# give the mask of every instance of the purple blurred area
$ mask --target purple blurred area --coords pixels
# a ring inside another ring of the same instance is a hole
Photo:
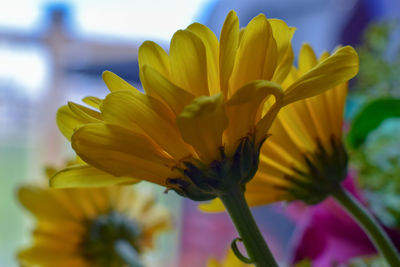
[[[229,216],[226,212],[216,213],[204,213],[197,209],[198,203],[190,200],[184,200],[182,217],[183,223],[181,230],[182,236],[180,250],[180,267],[184,267],[188,266],[195,267],[199,267],[206,266],[206,262],[209,257],[216,258],[222,260],[225,256],[227,250],[234,239],[238,237]],[[256,220],[259,224],[260,230],[268,242],[271,250],[276,258],[282,263],[287,261],[286,255],[288,254],[287,245],[294,229],[294,224],[287,219],[286,215],[282,214],[275,206],[253,208],[252,210]],[[243,247],[241,251],[245,251]]]
[[[72,154],[69,144],[59,133],[55,123],[55,115],[58,107],[68,101],[78,101],[86,95],[104,96],[107,92],[100,73],[109,69],[129,81],[140,89],[137,60],[137,48],[146,39],[154,40],[166,49],[173,32],[196,21],[206,24],[218,35],[226,15],[232,9],[237,12],[242,26],[259,13],[264,13],[270,18],[274,17],[284,19],[289,25],[297,28],[293,42],[296,54],[302,43],[308,42],[319,52],[332,49],[338,44],[358,44],[364,27],[373,19],[399,18],[400,2],[395,0],[219,0],[119,1],[93,0],[84,1],[72,0],[56,1],[44,0],[5,0],[0,3],[0,266],[17,266],[14,257],[16,249],[29,242],[29,227],[33,223],[28,221],[15,201],[14,193],[17,185],[23,182],[40,178],[45,164],[59,165]],[[198,211],[196,203],[174,196],[172,192],[165,197],[161,189],[147,184],[143,188],[157,193],[161,202],[168,206],[174,215],[176,228],[171,233],[160,238],[158,249],[153,255],[148,266],[203,267],[210,256],[221,258],[232,240],[238,236],[226,214],[205,214]],[[293,248],[288,244],[298,230],[297,223],[281,212],[283,205],[277,204],[272,206],[253,208],[256,219],[280,262],[284,264],[290,262]],[[313,213],[318,225],[329,224]],[[309,233],[313,241],[315,233]]]

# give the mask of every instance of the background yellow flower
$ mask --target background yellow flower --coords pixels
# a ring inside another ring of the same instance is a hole
[[[53,189],[33,186],[22,186],[18,192],[19,202],[36,218],[36,224],[33,234],[33,242],[30,248],[19,251],[18,258],[22,266],[41,266],[45,267],[62,266],[125,266],[118,258],[113,249],[114,242],[120,239],[127,241],[139,254],[153,247],[153,241],[157,233],[170,226],[170,214],[164,209],[154,204],[154,198],[149,195],[138,194],[129,187],[116,187],[88,189],[83,188],[75,189]]]

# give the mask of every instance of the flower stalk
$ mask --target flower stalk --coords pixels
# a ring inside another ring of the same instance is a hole
[[[386,233],[383,229],[364,207],[351,195],[345,190],[340,186],[332,195],[341,205],[358,223],[364,230],[367,234],[374,245],[381,255],[387,260],[388,264],[392,267],[400,266],[400,257],[398,252],[390,239]]]
[[[220,197],[234,224],[244,245],[252,263],[258,267],[276,267],[278,266],[268,246],[259,230],[257,225],[252,215],[244,196],[244,193],[241,186],[236,186],[222,195]]]
[[[130,243],[125,240],[119,239],[121,240],[117,240],[114,244],[114,249],[116,253],[122,261],[130,267],[144,267],[144,266],[139,259],[139,256],[137,252]]]

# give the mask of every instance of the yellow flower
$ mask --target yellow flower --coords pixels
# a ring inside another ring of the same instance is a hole
[[[335,190],[346,176],[347,170],[347,155],[342,143],[343,112],[347,93],[347,82],[317,96],[300,101],[283,108],[278,115],[270,130],[271,135],[261,149],[259,167],[255,177],[246,185],[246,198],[251,206],[267,204],[276,201],[300,199],[310,204],[319,202]],[[311,69],[320,62],[327,58],[329,54],[325,52],[317,59],[310,45],[303,45],[299,57],[298,68],[293,68],[285,83],[290,83]],[[216,200],[209,204],[201,205],[202,209],[208,211],[217,211],[223,209],[222,203]]]
[[[252,266],[254,265],[244,263],[239,260],[235,255],[231,249],[230,249],[227,254],[223,262],[219,262],[219,261],[213,258],[210,258],[208,262],[207,267],[243,267]]]
[[[117,257],[112,247],[115,241],[122,239],[128,242],[140,253],[152,247],[154,238],[157,233],[170,225],[170,216],[166,210],[154,205],[154,199],[148,195],[144,196],[134,192],[131,188],[118,186],[105,188],[52,189],[39,186],[22,186],[18,192],[19,202],[36,218],[36,226],[33,232],[33,244],[29,248],[22,250],[18,253],[18,259],[23,266],[61,267],[108,266],[124,266]]]
[[[295,30],[280,20],[267,18],[261,14],[254,18],[243,30],[239,31],[239,21],[234,11],[227,15],[219,40],[205,25],[194,23],[184,30],[177,31],[172,38],[168,54],[154,42],[145,41],[139,49],[140,78],[146,93],[142,93],[111,72],[104,72],[103,78],[111,93],[103,100],[95,98],[83,99],[86,103],[100,110],[95,110],[73,103],[61,108],[58,119],[61,130],[67,137],[71,137],[72,147],[87,164],[84,169],[94,171],[98,169],[115,177],[97,178],[95,173],[81,185],[112,184],[130,183],[129,177],[146,180],[166,187],[195,200],[213,199],[234,185],[244,186],[254,175],[257,169],[259,150],[278,111],[285,105],[320,93],[352,78],[358,72],[358,56],[352,47],[343,47],[289,83],[284,83],[292,67],[293,55],[290,41]],[[80,186],[78,181],[70,182],[69,173],[80,173],[79,169],[71,168],[55,175],[51,181],[53,187]]]

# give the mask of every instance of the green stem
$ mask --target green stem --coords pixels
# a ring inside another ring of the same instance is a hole
[[[114,244],[114,247],[115,251],[122,261],[126,263],[128,266],[133,267],[142,267],[144,266],[139,259],[140,258],[137,252],[130,244],[130,243],[124,240],[120,239],[121,240],[117,240]]]
[[[253,264],[258,267],[276,267],[278,266],[275,260],[258,228],[245,199],[243,190],[239,188],[234,188],[220,197],[232,220],[236,228],[250,258]]]
[[[333,193],[333,196],[347,211],[359,224],[364,230],[367,234],[381,255],[386,259],[390,266],[395,267],[400,266],[400,257],[396,249],[390,239],[386,233],[382,228],[363,206],[351,195],[341,187]]]

